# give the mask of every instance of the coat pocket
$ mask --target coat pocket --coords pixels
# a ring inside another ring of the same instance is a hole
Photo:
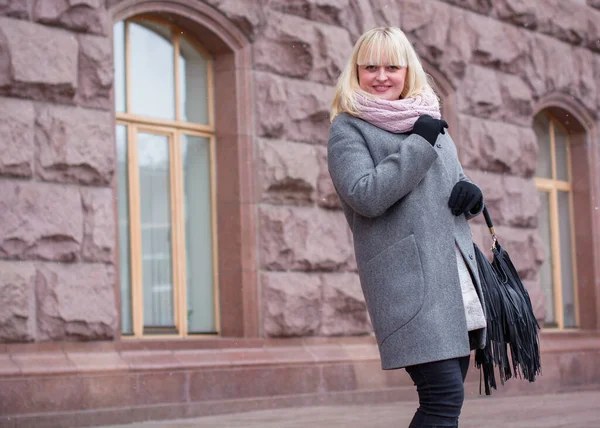
[[[409,235],[386,249],[367,262],[363,271],[362,279],[363,291],[377,340],[380,345],[391,334],[402,327],[418,314],[423,304],[425,292],[422,267],[414,235]]]

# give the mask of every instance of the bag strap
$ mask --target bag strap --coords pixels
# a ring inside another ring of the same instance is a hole
[[[493,244],[492,248],[493,250],[496,246],[497,241],[497,237],[495,233],[493,222],[492,223],[491,217],[487,208],[488,207],[484,205],[483,212],[484,217],[487,225],[488,227],[493,240]]]
[[[484,206],[483,210],[483,214],[485,218],[486,223],[492,234],[493,234],[493,228],[494,228],[487,206]]]

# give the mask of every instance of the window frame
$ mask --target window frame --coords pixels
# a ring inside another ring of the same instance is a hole
[[[181,121],[180,89],[181,83],[179,64],[180,44],[183,30],[177,26],[148,14],[141,14],[117,22],[122,22],[124,26],[125,98],[125,112],[115,112],[116,126],[125,126],[127,138],[127,158],[129,205],[129,248],[131,307],[132,326],[133,334],[119,332],[122,339],[170,339],[192,337],[213,337],[221,333],[221,322],[219,302],[219,261],[217,215],[216,134],[215,121],[214,72],[214,59],[193,37],[184,37],[207,62],[208,125]],[[139,132],[146,132],[158,135],[166,135],[169,139],[169,175],[171,226],[172,245],[171,243],[174,325],[177,333],[169,334],[144,332],[140,204],[140,190],[137,138]],[[185,221],[183,209],[184,205],[183,170],[181,151],[182,135],[187,135],[207,138],[209,142],[210,174],[211,231],[213,276],[212,283],[215,333],[187,333],[187,305]],[[171,42],[173,46],[175,120],[158,119],[138,115],[131,113],[131,47],[129,33],[129,24],[141,21],[149,21],[168,27],[171,31]]]
[[[548,193],[549,201],[549,210],[551,246],[550,250],[552,257],[552,266],[551,266],[555,323],[547,323],[544,319],[544,328],[556,330],[578,330],[580,325],[580,319],[578,281],[578,273],[576,251],[576,234],[574,221],[573,176],[571,154],[571,142],[569,130],[548,112],[542,111],[537,114],[545,115],[548,120],[549,130],[551,166],[552,178],[533,177],[538,191]],[[573,295],[575,314],[575,327],[564,327],[564,307],[560,240],[560,226],[558,196],[560,190],[568,193],[570,219],[571,254],[573,277]],[[568,173],[568,181],[557,179],[556,151],[555,130],[557,126],[566,136],[566,161]]]

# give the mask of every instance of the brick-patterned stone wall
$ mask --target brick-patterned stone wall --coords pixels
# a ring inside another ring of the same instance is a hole
[[[402,27],[416,47],[420,56],[447,78],[446,84],[454,88],[456,105],[446,106],[457,115],[457,129],[451,129],[467,174],[482,187],[504,246],[517,258],[517,266],[531,293],[538,316],[543,319],[545,302],[539,285],[539,268],[546,255],[537,228],[540,205],[533,177],[536,165],[537,141],[531,125],[536,101],[551,93],[565,93],[597,120],[600,106],[600,6],[596,0],[581,1],[459,0],[265,0],[262,18],[253,30],[255,83],[258,195],[260,202],[260,261],[265,335],[356,335],[370,331],[345,221],[327,171],[326,152],[329,107],[335,81],[360,33],[375,26],[393,25]],[[480,218],[473,223],[474,240],[487,249],[490,236]]]
[[[451,131],[468,175],[482,186],[506,248],[518,256],[518,266],[531,292],[537,312],[543,316],[544,305],[537,274],[545,255],[536,225],[540,206],[532,177],[535,169],[537,146],[531,124],[535,103],[549,94],[563,93],[597,122],[600,105],[600,1],[550,0],[542,2],[505,0],[205,0],[245,34],[252,44],[254,105],[247,106],[255,117],[254,145],[261,329],[264,336],[320,336],[366,334],[370,329],[353,256],[352,241],[327,171],[326,152],[329,108],[335,82],[361,32],[378,25],[400,25],[414,43],[420,56],[448,80],[444,83],[455,92],[456,105],[450,105],[458,121]],[[115,202],[111,188],[115,169],[111,95],[113,78],[108,9],[121,0],[11,0],[0,2],[0,189],[0,259],[0,340],[17,341],[112,338],[116,333],[118,313],[115,302]],[[480,219],[472,225],[476,242],[487,242],[487,231]]]
[[[114,127],[111,98],[113,80],[109,17],[104,0],[73,1],[9,0],[0,3],[0,195],[0,328],[0,341],[44,341],[109,339],[115,336],[118,322],[115,298],[115,254],[116,236],[114,214],[115,204],[112,188],[115,171]]]

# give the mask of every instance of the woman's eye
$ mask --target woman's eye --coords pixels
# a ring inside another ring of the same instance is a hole
[[[368,71],[372,71],[376,70],[376,66],[372,65],[368,65],[364,68]]]
[[[387,69],[391,71],[397,71],[401,68],[398,66],[388,66]]]

